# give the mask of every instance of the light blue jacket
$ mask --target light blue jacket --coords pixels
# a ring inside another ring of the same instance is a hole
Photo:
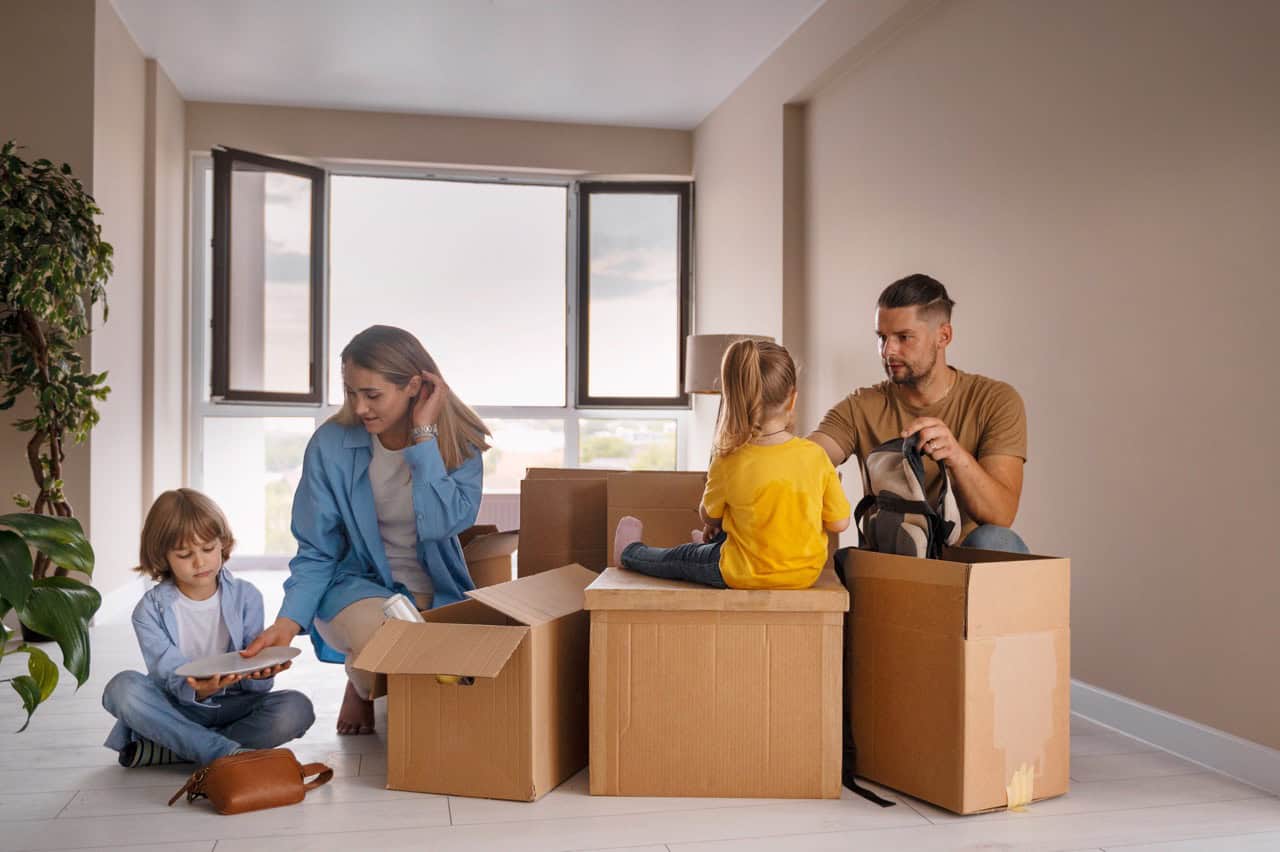
[[[149,677],[178,703],[216,708],[217,693],[202,701],[197,701],[194,689],[174,670],[189,661],[178,645],[179,636],[174,604],[181,593],[171,578],[160,582],[146,592],[133,611],[132,622]],[[262,632],[264,624],[264,608],[262,595],[252,583],[235,578],[224,566],[219,572],[220,607],[222,618],[230,637],[228,651],[240,651]],[[246,679],[237,682],[222,692],[261,693],[271,691],[274,678],[257,680]],[[130,742],[129,728],[117,721],[106,744],[119,751]]]
[[[356,600],[408,591],[393,580],[380,531],[368,470],[372,457],[370,435],[361,424],[346,426],[330,420],[314,433],[305,451],[302,473],[293,503],[292,532],[298,544],[298,554],[290,561],[290,578],[284,583],[285,597],[280,613],[311,633],[319,658],[340,663],[344,658],[325,644],[311,627],[315,617],[328,621]],[[463,601],[465,592],[474,588],[456,535],[475,523],[482,494],[483,458],[477,451],[453,471],[446,470],[435,439],[408,446],[403,453],[411,472],[413,505],[416,518],[418,560],[433,581],[435,607]]]

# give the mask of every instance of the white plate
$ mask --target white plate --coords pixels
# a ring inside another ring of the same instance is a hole
[[[254,657],[250,658],[241,657],[238,651],[210,656],[186,663],[175,670],[176,675],[201,679],[219,675],[238,674],[247,673],[274,666],[292,659],[301,653],[301,649],[290,646],[276,646],[266,648]]]

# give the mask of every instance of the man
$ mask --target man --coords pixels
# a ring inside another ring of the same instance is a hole
[[[1020,500],[1026,456],[1026,419],[1022,399],[1010,385],[948,366],[945,352],[953,337],[951,314],[954,303],[941,283],[927,275],[915,274],[892,283],[879,297],[875,319],[879,353],[888,380],[872,387],[860,388],[830,409],[810,438],[824,448],[837,467],[854,454],[862,461],[878,446],[892,439],[918,434],[923,452],[936,461],[945,462],[961,515],[963,546],[1026,554],[1027,546],[1011,528]],[[928,497],[936,501],[941,482],[936,465],[926,465]]]

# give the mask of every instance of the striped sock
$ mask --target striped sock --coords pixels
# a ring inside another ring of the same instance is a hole
[[[119,761],[122,766],[133,768],[157,765],[165,765],[189,761],[177,755],[169,749],[146,739],[140,739],[127,745],[119,754]]]

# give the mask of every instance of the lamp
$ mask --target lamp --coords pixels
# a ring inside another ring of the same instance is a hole
[[[774,342],[774,338],[770,336],[746,334],[693,334],[686,337],[684,392],[694,394],[721,394],[720,369],[724,353],[731,344],[737,341],[747,339],[761,341]]]

